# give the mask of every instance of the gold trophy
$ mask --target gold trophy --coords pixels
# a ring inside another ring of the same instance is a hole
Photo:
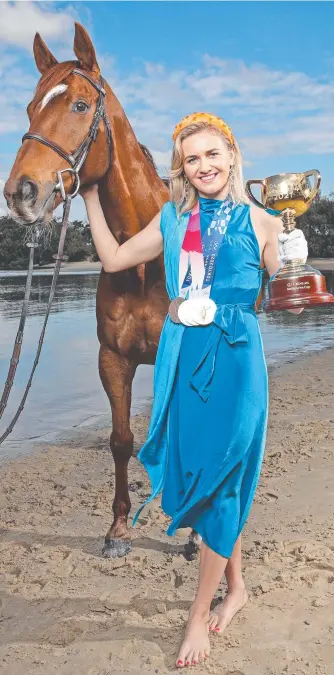
[[[296,227],[295,218],[304,214],[310,207],[319,189],[321,178],[319,171],[314,169],[303,173],[287,173],[275,175],[262,180],[258,179],[246,181],[246,192],[250,200],[262,209],[273,209],[281,215],[285,233],[289,233]],[[263,303],[263,307],[266,312],[293,308],[299,308],[334,303],[334,296],[327,291],[325,277],[317,270],[306,264],[300,259],[294,259],[286,263],[271,279],[268,283],[268,299]],[[261,185],[261,202],[256,199],[251,190],[250,186],[255,184]],[[310,180],[312,176],[314,180],[313,189]]]

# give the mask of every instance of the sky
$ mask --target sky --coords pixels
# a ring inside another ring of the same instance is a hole
[[[318,169],[323,176],[322,193],[327,194],[334,190],[334,2],[253,2],[167,1],[149,2],[33,2],[23,0],[19,2],[0,2],[1,19],[0,32],[0,215],[6,212],[2,190],[28,123],[25,108],[32,97],[39,75],[34,62],[32,47],[34,34],[38,30],[58,61],[73,58],[74,21],[78,21],[86,27],[93,41],[102,73],[120,101],[140,142],[149,147],[162,173],[169,167],[173,128],[182,117],[195,111],[205,111],[220,115],[231,126],[243,152],[245,178],[262,178],[278,173]],[[83,217],[85,213],[81,197],[75,199],[72,217]]]

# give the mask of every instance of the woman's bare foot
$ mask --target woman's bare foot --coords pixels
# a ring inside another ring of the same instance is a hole
[[[209,631],[211,632],[222,633],[230,623],[237,612],[241,610],[247,602],[248,598],[247,592],[245,588],[237,588],[232,591],[228,591],[224,599],[214,610],[210,615],[209,622]]]
[[[192,665],[196,665],[202,660],[206,659],[209,655],[210,651],[210,647],[208,635],[208,628],[209,612],[200,608],[197,608],[193,605],[190,611],[184,639],[177,658],[176,665],[179,668]]]

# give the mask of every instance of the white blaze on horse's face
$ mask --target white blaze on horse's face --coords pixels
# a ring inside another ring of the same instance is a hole
[[[40,110],[43,110],[45,106],[49,103],[50,100],[66,91],[68,87],[68,85],[63,84],[59,84],[56,86],[48,92],[47,93],[44,97],[41,104]]]

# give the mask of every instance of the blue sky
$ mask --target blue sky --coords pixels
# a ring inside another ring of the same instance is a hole
[[[32,54],[33,34],[38,30],[59,61],[72,57],[74,20],[78,20],[87,28],[94,42],[102,72],[121,102],[140,141],[149,147],[160,167],[169,167],[172,129],[182,116],[199,109],[221,115],[231,126],[243,150],[246,178],[258,178],[281,172],[298,171],[318,168],[323,176],[323,193],[334,191],[334,2],[244,2],[0,2],[2,18],[0,29],[0,100],[1,104],[0,137],[0,187],[6,179],[27,123],[25,108],[31,98],[38,76]],[[78,218],[85,213],[79,198],[73,212]],[[0,197],[0,212],[6,208]]]

